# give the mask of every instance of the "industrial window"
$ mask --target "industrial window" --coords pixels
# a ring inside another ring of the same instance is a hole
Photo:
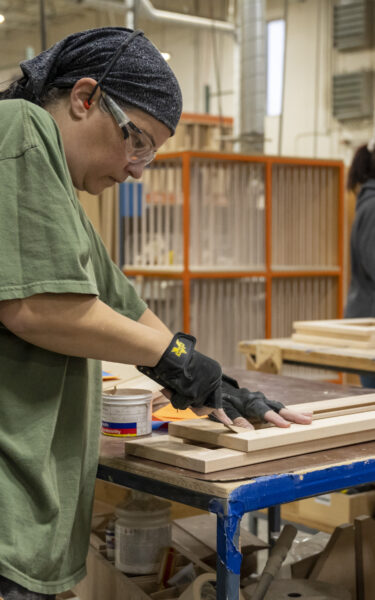
[[[267,23],[267,116],[277,116],[281,114],[282,106],[283,84],[284,59],[285,41],[285,20],[274,20]]]

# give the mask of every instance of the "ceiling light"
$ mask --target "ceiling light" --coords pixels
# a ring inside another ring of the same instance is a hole
[[[5,20],[5,19],[4,15],[0,14],[0,24],[2,24]]]
[[[170,53],[166,52],[163,52],[161,53],[163,57],[166,61],[169,61],[171,57]]]

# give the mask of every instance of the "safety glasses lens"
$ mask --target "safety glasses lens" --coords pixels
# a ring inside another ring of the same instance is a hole
[[[129,160],[134,163],[138,162],[142,162],[147,164],[152,161],[155,155],[151,142],[146,135],[142,132],[139,133],[135,131],[128,127],[129,136],[126,141],[127,146],[129,154]]]

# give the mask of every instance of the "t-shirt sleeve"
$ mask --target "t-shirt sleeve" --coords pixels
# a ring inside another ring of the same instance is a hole
[[[87,217],[82,207],[80,207],[81,214],[90,238],[91,242],[96,279],[99,291],[99,298],[114,310],[121,314],[134,320],[138,320],[147,308],[147,304],[140,298],[133,285],[118,267],[112,260],[102,240]]]
[[[98,294],[90,251],[90,241],[81,221],[77,200],[74,195],[70,180],[66,177],[66,164],[62,157],[42,145],[36,145],[26,149],[22,154],[0,158],[0,165],[0,300],[23,298],[42,293],[67,293]]]

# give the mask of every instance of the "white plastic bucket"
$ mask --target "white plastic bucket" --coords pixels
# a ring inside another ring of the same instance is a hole
[[[151,434],[152,428],[152,411],[151,407],[152,391],[141,389],[131,389],[117,388],[102,395],[102,434],[117,437],[137,437]]]
[[[164,549],[171,545],[170,503],[153,497],[148,501],[139,501],[138,496],[125,506],[116,508],[117,519],[115,526],[115,567],[128,574],[149,574],[158,572]]]

